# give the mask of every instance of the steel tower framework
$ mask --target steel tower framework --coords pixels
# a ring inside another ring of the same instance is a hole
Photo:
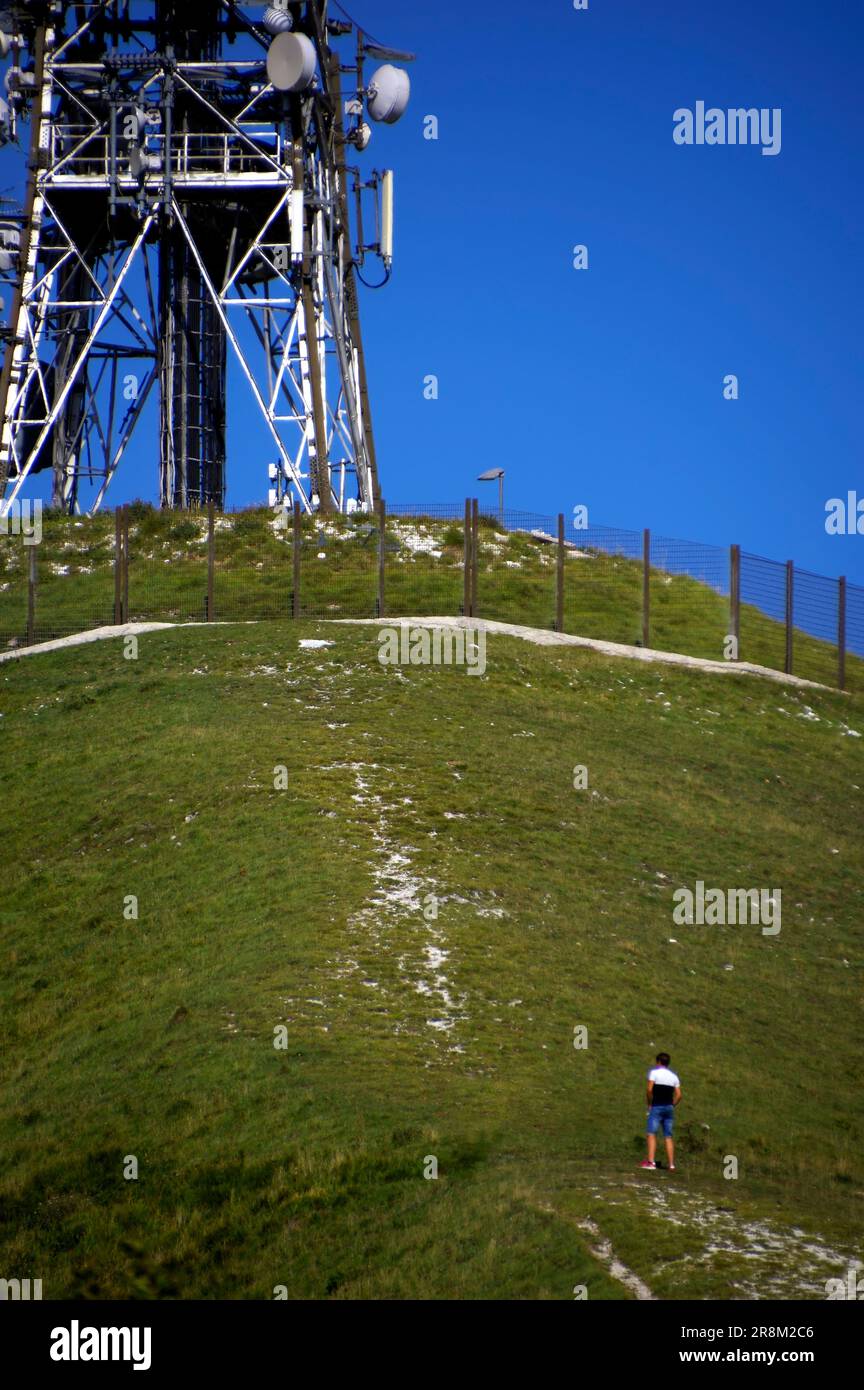
[[[268,27],[235,0],[102,0],[64,5],[48,0],[6,6],[6,28],[13,22],[9,123],[30,111],[30,167],[0,390],[0,509],[8,512],[31,475],[51,469],[53,504],[68,511],[99,509],[154,389],[160,400],[159,463],[162,505],[184,507],[225,502],[226,369],[234,360],[272,443],[280,495],[309,511],[373,507],[380,494],[354,275],[369,251],[382,256],[389,277],[392,174],[360,175],[347,156],[366,147],[371,129],[362,121],[366,56],[409,58],[371,44],[360,30],[346,68],[333,47],[354,25],[328,15],[328,0],[280,1],[267,11]],[[270,81],[269,57],[280,27],[302,37],[302,54],[313,54],[315,74]],[[376,240],[363,246],[363,200],[374,192]]]

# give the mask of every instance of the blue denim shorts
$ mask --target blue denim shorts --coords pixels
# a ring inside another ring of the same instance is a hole
[[[650,1107],[647,1120],[647,1133],[656,1135],[662,1123],[664,1137],[672,1137],[674,1120],[674,1106],[670,1105],[654,1105]]]

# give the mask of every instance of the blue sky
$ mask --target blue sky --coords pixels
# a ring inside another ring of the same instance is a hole
[[[569,1],[404,7],[393,0],[352,0],[374,33],[418,49],[412,114],[388,136],[399,181],[396,276],[386,294],[366,296],[364,310],[384,488],[393,499],[460,498],[481,466],[504,465],[508,503],[550,512],[587,502],[592,521],[722,543],[864,581],[864,537],[828,537],[824,525],[826,499],[864,486],[861,458],[862,302],[859,239],[861,215],[861,7],[836,0],[729,0],[722,6],[591,0],[588,12],[575,12]],[[701,100],[719,107],[781,107],[783,143],[777,158],[750,147],[679,147],[672,141],[673,112]],[[420,121],[429,112],[440,117],[440,140],[423,141]],[[440,375],[440,400],[424,401],[421,382],[427,372]],[[740,378],[740,400],[724,401],[723,380],[729,372]],[[589,246],[589,270],[572,270],[572,246]]]
[[[506,467],[506,503],[548,513],[587,503],[592,522],[726,544],[864,583],[864,536],[828,537],[824,525],[826,499],[864,488],[861,459],[862,299],[860,260],[862,114],[859,100],[864,16],[849,0],[728,0],[721,6],[645,0],[589,0],[588,11],[574,11],[571,0],[404,4],[401,0],[348,0],[347,9],[380,40],[418,51],[411,110],[398,127],[377,129],[367,163],[397,170],[397,231],[394,281],[384,292],[363,294],[361,305],[384,495],[394,501],[456,501],[477,490],[476,474],[494,464]],[[715,107],[781,108],[783,149],[774,159],[751,147],[680,147],[673,142],[673,112],[702,100]],[[248,448],[249,407],[242,382],[234,381],[229,439],[229,503],[239,505],[264,498],[266,460]],[[156,495],[155,420],[112,491],[113,501]],[[724,400],[724,378],[733,372],[740,380],[740,400]],[[573,270],[573,246],[588,245],[589,269]],[[439,118],[439,140],[424,140],[424,116]],[[439,399],[424,400],[424,378],[439,377]]]

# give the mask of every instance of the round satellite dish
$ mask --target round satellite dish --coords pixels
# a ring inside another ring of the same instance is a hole
[[[353,135],[353,142],[356,148],[362,152],[368,147],[371,141],[373,134],[372,128],[365,121],[358,126]]]
[[[5,32],[0,32],[0,58],[5,59],[9,54],[12,43],[12,35]]]
[[[307,90],[314,79],[316,67],[316,51],[312,41],[305,35],[286,32],[276,35],[270,47],[267,59],[267,72],[269,80],[276,89],[285,92],[301,92]]]
[[[404,114],[410,98],[410,79],[408,73],[389,64],[385,64],[374,72],[368,87],[367,100],[369,114],[374,121],[390,124],[396,123]]]
[[[135,179],[140,181],[148,172],[160,171],[162,164],[161,156],[148,153],[139,147],[133,147],[129,154],[130,172]]]
[[[293,19],[289,13],[275,5],[270,5],[266,8],[263,18],[263,24],[266,30],[273,35],[288,32],[293,29]]]

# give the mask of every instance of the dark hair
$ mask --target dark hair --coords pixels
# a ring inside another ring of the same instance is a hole
[[[663,1067],[669,1067],[671,1059],[668,1053],[662,1052],[656,1056],[656,1062]]]

